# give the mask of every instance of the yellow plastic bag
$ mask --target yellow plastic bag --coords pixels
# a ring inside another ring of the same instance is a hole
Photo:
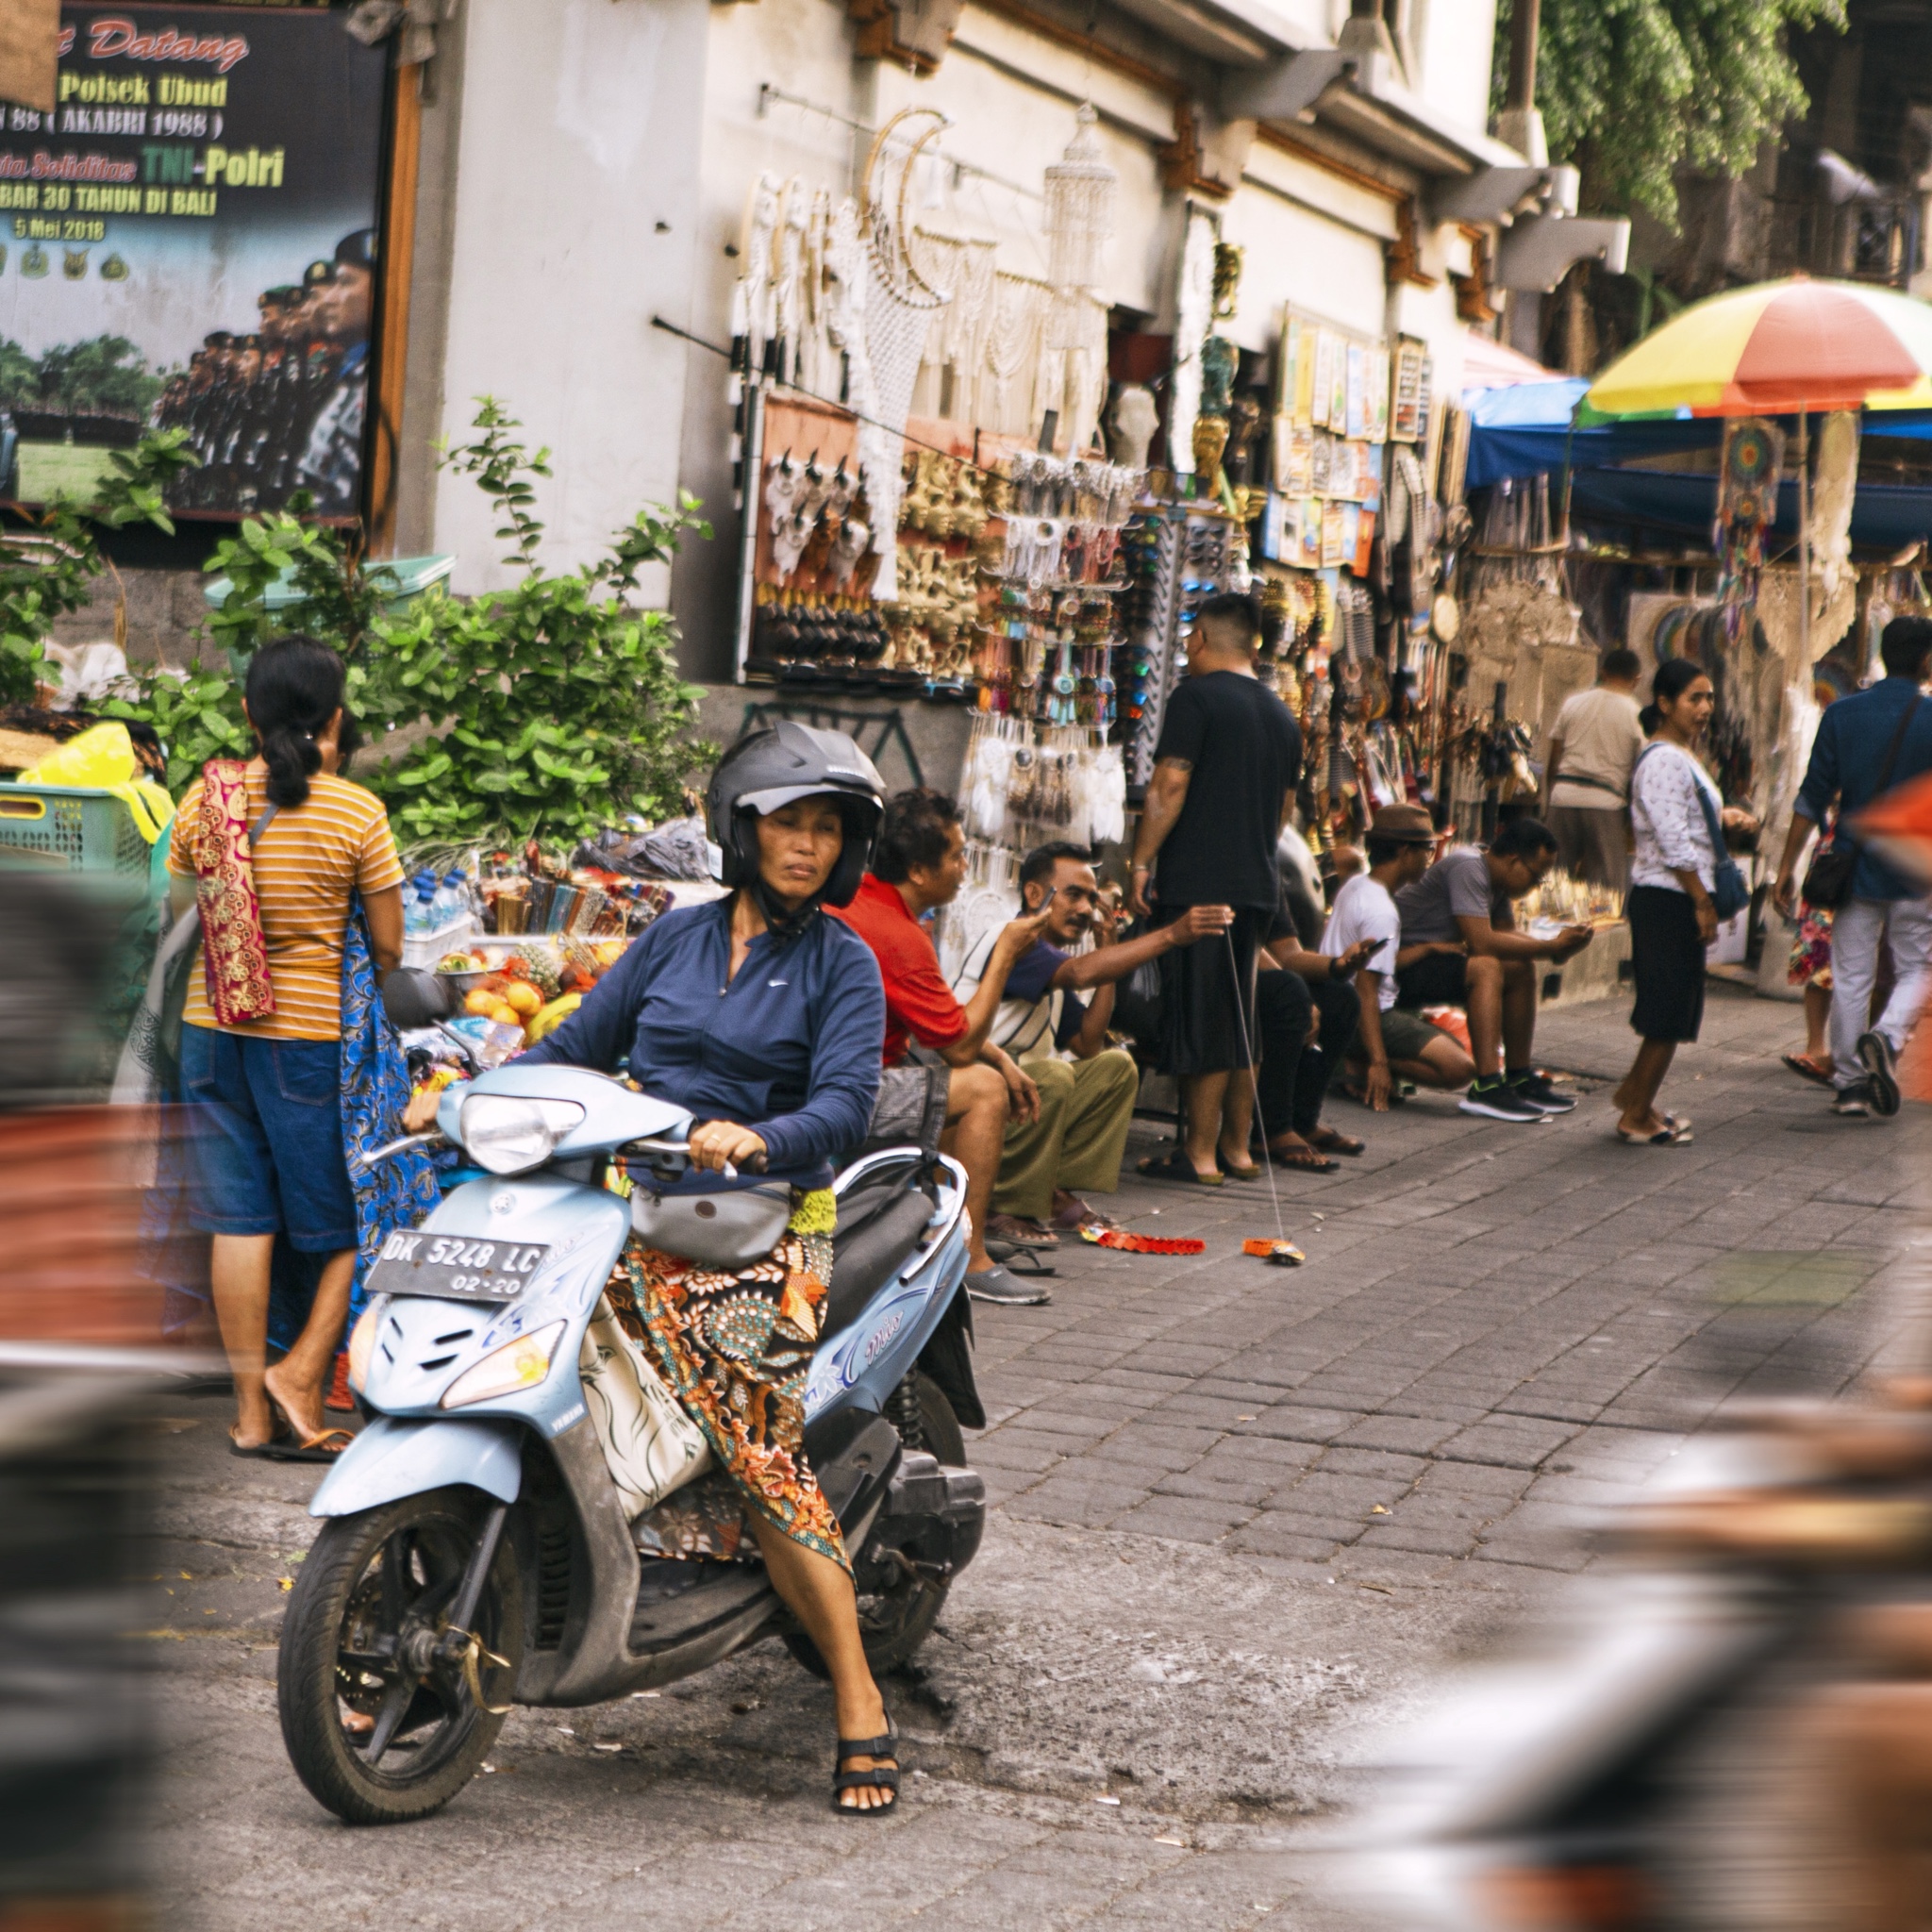
[[[125,800],[137,827],[147,843],[155,844],[172,822],[175,806],[164,788],[139,774],[141,768],[125,724],[108,722],[88,728],[21,774],[20,783],[105,790]]]
[[[131,781],[140,768],[125,724],[109,721],[90,728],[61,745],[23,774],[20,782],[108,790]]]

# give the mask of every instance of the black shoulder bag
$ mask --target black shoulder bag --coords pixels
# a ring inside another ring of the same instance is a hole
[[[1816,854],[1807,871],[1801,889],[1802,898],[1816,908],[1837,910],[1852,896],[1851,888],[1859,853],[1857,842],[1840,827],[1835,833],[1831,844]],[[1890,741],[1873,795],[1875,799],[1889,789],[1907,733],[1924,699],[1922,693],[1907,707]]]

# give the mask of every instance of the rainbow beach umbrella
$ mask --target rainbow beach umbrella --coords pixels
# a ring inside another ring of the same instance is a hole
[[[1602,416],[1752,416],[1797,412],[1800,573],[1799,622],[1801,653],[1809,660],[1810,562],[1807,413],[1815,410],[1923,408],[1932,402],[1932,306],[1887,288],[1794,276],[1717,294],[1686,308],[1618,358],[1591,386],[1579,409]]]
[[[1923,408],[1932,403],[1932,305],[1887,288],[1796,276],[1720,293],[1687,308],[1634,345],[1597,377],[1584,398],[1589,410],[1603,416],[1734,416],[1862,408]]]

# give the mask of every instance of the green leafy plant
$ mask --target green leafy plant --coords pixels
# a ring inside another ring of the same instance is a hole
[[[1807,110],[1808,101],[1787,46],[1789,32],[1815,25],[1845,26],[1844,0],[1541,0],[1537,92],[1552,158],[1579,166],[1585,207],[1615,212],[1641,207],[1674,228],[1677,215],[1676,173],[1680,166],[1736,177],[1752,166],[1763,142]],[[1501,108],[1507,73],[1511,0],[1500,0],[1493,63],[1494,105]]]
[[[113,452],[92,504],[64,496],[56,498],[0,551],[0,703],[31,702],[45,660],[44,643],[57,619],[90,603],[93,582],[108,568],[94,533],[144,521],[172,535],[175,527],[164,508],[166,488],[177,474],[198,462],[180,430],[145,435],[132,450]]]
[[[356,774],[384,798],[405,842],[518,843],[533,835],[569,844],[632,810],[656,818],[681,809],[686,782],[716,756],[717,746],[688,737],[700,691],[675,670],[676,627],[666,611],[637,608],[641,571],[670,561],[686,535],[711,536],[694,497],[641,509],[598,559],[568,573],[546,572],[532,478],[549,475],[547,449],[532,453],[511,434],[522,425],[489,397],[480,399],[472,439],[445,451],[444,465],[475,480],[496,510],[505,560],[522,574],[513,587],[464,601],[436,587],[395,615],[396,578],[334,529],[305,521],[306,505],[248,521],[208,561],[231,587],[209,629],[238,665],[271,635],[303,630],[335,645],[348,660],[348,704],[378,748],[393,730],[428,728],[408,749]],[[170,784],[186,783],[206,758],[232,752],[246,741],[236,684],[219,675],[155,674],[118,714],[148,719],[170,747]],[[270,618],[264,600],[276,584],[291,584],[298,596]]]

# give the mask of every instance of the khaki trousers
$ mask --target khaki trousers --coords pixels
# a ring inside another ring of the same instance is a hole
[[[1130,1054],[1110,1048],[1084,1061],[1043,1059],[1024,1063],[1040,1091],[1041,1109],[1037,1123],[1008,1126],[993,1200],[994,1211],[1040,1221],[1047,1220],[1055,1189],[1108,1192],[1115,1191],[1139,1083],[1139,1071]]]

